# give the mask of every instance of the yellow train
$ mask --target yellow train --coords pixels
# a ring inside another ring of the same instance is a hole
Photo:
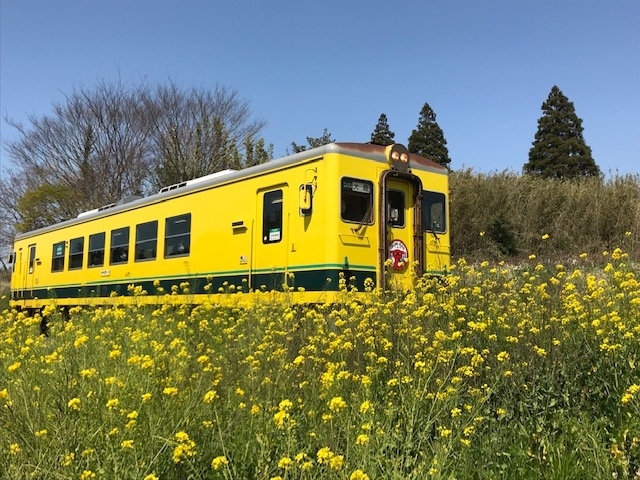
[[[84,213],[74,219],[16,236],[12,255],[11,306],[33,310],[49,305],[63,307],[145,301],[154,304],[177,298],[189,302],[219,301],[232,292],[285,291],[294,301],[307,302],[331,301],[342,278],[363,292],[365,285],[390,289],[395,283],[406,287],[417,275],[446,273],[450,263],[450,243],[448,219],[448,168],[408,152],[401,144],[384,147],[370,144],[334,143],[238,171],[228,170],[163,188],[159,193],[143,198],[131,198]]]

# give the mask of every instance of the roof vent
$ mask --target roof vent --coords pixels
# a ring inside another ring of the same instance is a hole
[[[225,176],[237,171],[233,169],[227,169],[221,171],[190,180],[182,182],[168,186],[162,188],[159,193],[162,193],[180,188],[187,186],[201,183]]]

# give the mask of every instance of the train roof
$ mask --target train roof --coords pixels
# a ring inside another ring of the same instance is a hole
[[[15,241],[87,221],[88,220],[106,216],[173,197],[179,196],[220,184],[239,180],[318,158],[331,153],[341,154],[369,159],[387,164],[386,147],[368,143],[358,143],[334,142],[254,166],[239,170],[226,170],[176,184],[164,187],[157,193],[144,197],[131,196],[110,204],[91,210],[80,213],[77,217],[52,225],[17,235]],[[447,175],[448,168],[431,160],[416,154],[410,154],[411,169]]]

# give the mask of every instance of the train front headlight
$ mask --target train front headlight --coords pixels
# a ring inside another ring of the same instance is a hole
[[[395,144],[387,147],[386,152],[387,160],[391,169],[400,171],[405,172],[410,169],[410,154],[406,147],[400,144]]]

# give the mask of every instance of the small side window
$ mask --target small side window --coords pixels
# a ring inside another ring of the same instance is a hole
[[[169,257],[187,255],[190,253],[190,237],[191,213],[178,216],[166,218],[165,233],[165,257]]]
[[[88,267],[100,267],[104,265],[105,234],[104,232],[100,232],[102,233],[94,234],[89,236],[88,261]]]
[[[65,245],[64,241],[53,244],[52,263],[51,271],[55,272],[64,270]]]
[[[283,194],[282,189],[264,193],[263,202],[263,227],[262,232],[264,244],[280,242],[282,240],[283,214]]]
[[[344,177],[341,182],[341,219],[346,222],[365,224],[373,224],[373,183],[369,181],[352,178],[348,177]]]
[[[423,193],[422,216],[422,225],[423,231],[426,231],[438,233],[443,233],[447,230],[446,219],[446,198],[444,194],[436,192],[424,191]]]
[[[82,268],[83,262],[84,241],[84,237],[80,237],[71,240],[69,246],[69,269],[78,269]]]

